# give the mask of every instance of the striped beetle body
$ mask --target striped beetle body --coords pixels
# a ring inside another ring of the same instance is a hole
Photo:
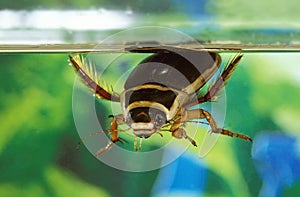
[[[186,50],[182,49],[176,51],[174,50],[162,51],[158,51],[141,62],[131,73],[125,83],[123,95],[121,93],[121,99],[123,114],[126,118],[126,122],[133,130],[136,136],[141,137],[148,137],[152,134],[160,130],[161,126],[170,121],[179,113],[182,108],[183,104],[189,101],[192,94],[202,87],[205,83],[214,73],[218,69],[220,57],[215,53],[211,53],[188,50],[190,61],[184,57]],[[200,65],[193,64],[191,60],[195,61],[199,59],[203,60]]]
[[[125,83],[123,92],[119,94],[107,90],[100,85],[91,65],[80,56],[70,57],[70,61],[77,71],[79,75],[92,91],[100,98],[109,100],[121,103],[122,113],[114,116],[111,129],[104,132],[111,132],[111,141],[107,146],[97,152],[97,156],[109,149],[115,142],[120,141],[118,125],[123,124],[127,124],[134,134],[141,139],[150,137],[153,133],[158,133],[163,129],[171,132],[174,137],[187,139],[196,147],[196,142],[190,137],[187,134],[183,127],[187,122],[197,119],[205,119],[210,126],[212,132],[240,138],[251,141],[250,137],[240,134],[234,133],[228,130],[218,128],[211,114],[203,109],[190,109],[190,107],[200,103],[209,102],[215,99],[219,91],[227,82],[243,55],[238,55],[229,62],[222,72],[219,73],[216,80],[210,85],[206,93],[202,94],[196,94],[217,72],[221,63],[221,58],[219,54],[214,52],[201,51],[171,47],[150,47],[134,48],[129,50],[130,52],[149,53],[153,53],[137,65],[130,74]],[[136,147],[136,137],[134,147],[137,151],[140,147]]]

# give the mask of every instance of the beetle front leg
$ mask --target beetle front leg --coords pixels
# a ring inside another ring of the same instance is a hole
[[[195,110],[188,110],[187,113],[187,121],[195,119],[203,119],[205,118],[210,126],[213,133],[218,133],[232,137],[237,137],[246,140],[251,141],[253,140],[249,137],[248,136],[236,133],[234,133],[228,130],[220,128],[218,128],[216,123],[214,119],[210,113],[209,112],[202,109],[197,109]]]
[[[118,127],[119,124],[124,124],[124,119],[122,114],[114,116],[112,116],[113,118],[111,125],[111,129],[109,130],[107,130],[107,132],[111,132],[111,141],[107,144],[105,148],[100,149],[96,154],[96,156],[100,156],[102,154],[106,151],[110,149],[114,143],[115,143],[122,140],[118,135],[118,132],[122,132],[124,130],[119,130]]]

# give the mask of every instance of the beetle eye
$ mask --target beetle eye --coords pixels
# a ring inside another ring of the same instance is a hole
[[[131,115],[129,114],[125,119],[125,123],[128,125],[130,125],[130,124],[132,121]]]
[[[155,125],[157,126],[161,126],[165,124],[166,122],[166,117],[161,114],[156,114],[155,119]]]

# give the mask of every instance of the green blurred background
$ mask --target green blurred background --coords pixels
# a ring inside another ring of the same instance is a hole
[[[154,195],[152,191],[161,169],[147,172],[125,172],[107,166],[99,161],[83,147],[78,151],[75,146],[80,139],[76,131],[72,111],[72,94],[74,81],[76,77],[74,70],[68,64],[68,54],[10,54],[0,53],[0,76],[1,83],[0,94],[0,196],[122,196],[126,197]],[[244,1],[243,6],[237,1],[200,1],[201,11],[178,1],[112,1],[54,1],[26,1],[18,2],[2,0],[0,4],[1,9],[89,9],[101,7],[108,9],[129,9],[144,17],[145,21],[140,20],[136,25],[162,25],[183,31],[200,40],[208,41],[215,40],[264,43],[289,43],[298,39],[298,28],[293,25],[298,17],[294,1],[272,3],[273,9],[268,9],[271,13],[265,18],[264,12],[271,2],[265,1],[257,4]],[[227,103],[225,126],[235,131],[239,131],[254,138],[262,132],[279,132],[294,137],[298,140],[300,112],[300,77],[299,67],[300,57],[298,53],[246,53],[226,89]],[[203,190],[203,196],[258,196],[263,183],[255,167],[251,152],[251,143],[222,136],[212,151],[200,161],[205,163],[208,172],[206,186]],[[294,182],[282,192],[282,196],[297,196],[300,191],[300,182]],[[203,16],[211,17],[205,27],[191,23],[203,19]],[[197,150],[190,148],[189,153],[197,155]],[[199,1],[190,1],[191,5],[199,5]],[[256,23],[262,18],[267,23]],[[277,24],[285,24],[277,30]],[[151,145],[151,137],[146,143]],[[83,89],[84,94],[90,93]],[[283,23],[290,20],[289,24]]]

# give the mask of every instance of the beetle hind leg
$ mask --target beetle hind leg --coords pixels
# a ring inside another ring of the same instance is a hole
[[[252,142],[252,139],[249,137],[245,135],[237,133],[234,133],[228,130],[224,129],[217,129],[219,130],[218,133],[232,137],[235,137],[245,140]]]
[[[93,91],[94,95],[98,97],[99,98],[113,101],[117,102],[121,102],[120,101],[119,95],[114,92],[114,91],[107,87],[101,87],[98,81],[98,75],[92,63],[87,60],[87,59],[80,55],[71,56],[70,54],[69,59],[69,60],[71,64],[75,69],[78,74],[87,86]]]

